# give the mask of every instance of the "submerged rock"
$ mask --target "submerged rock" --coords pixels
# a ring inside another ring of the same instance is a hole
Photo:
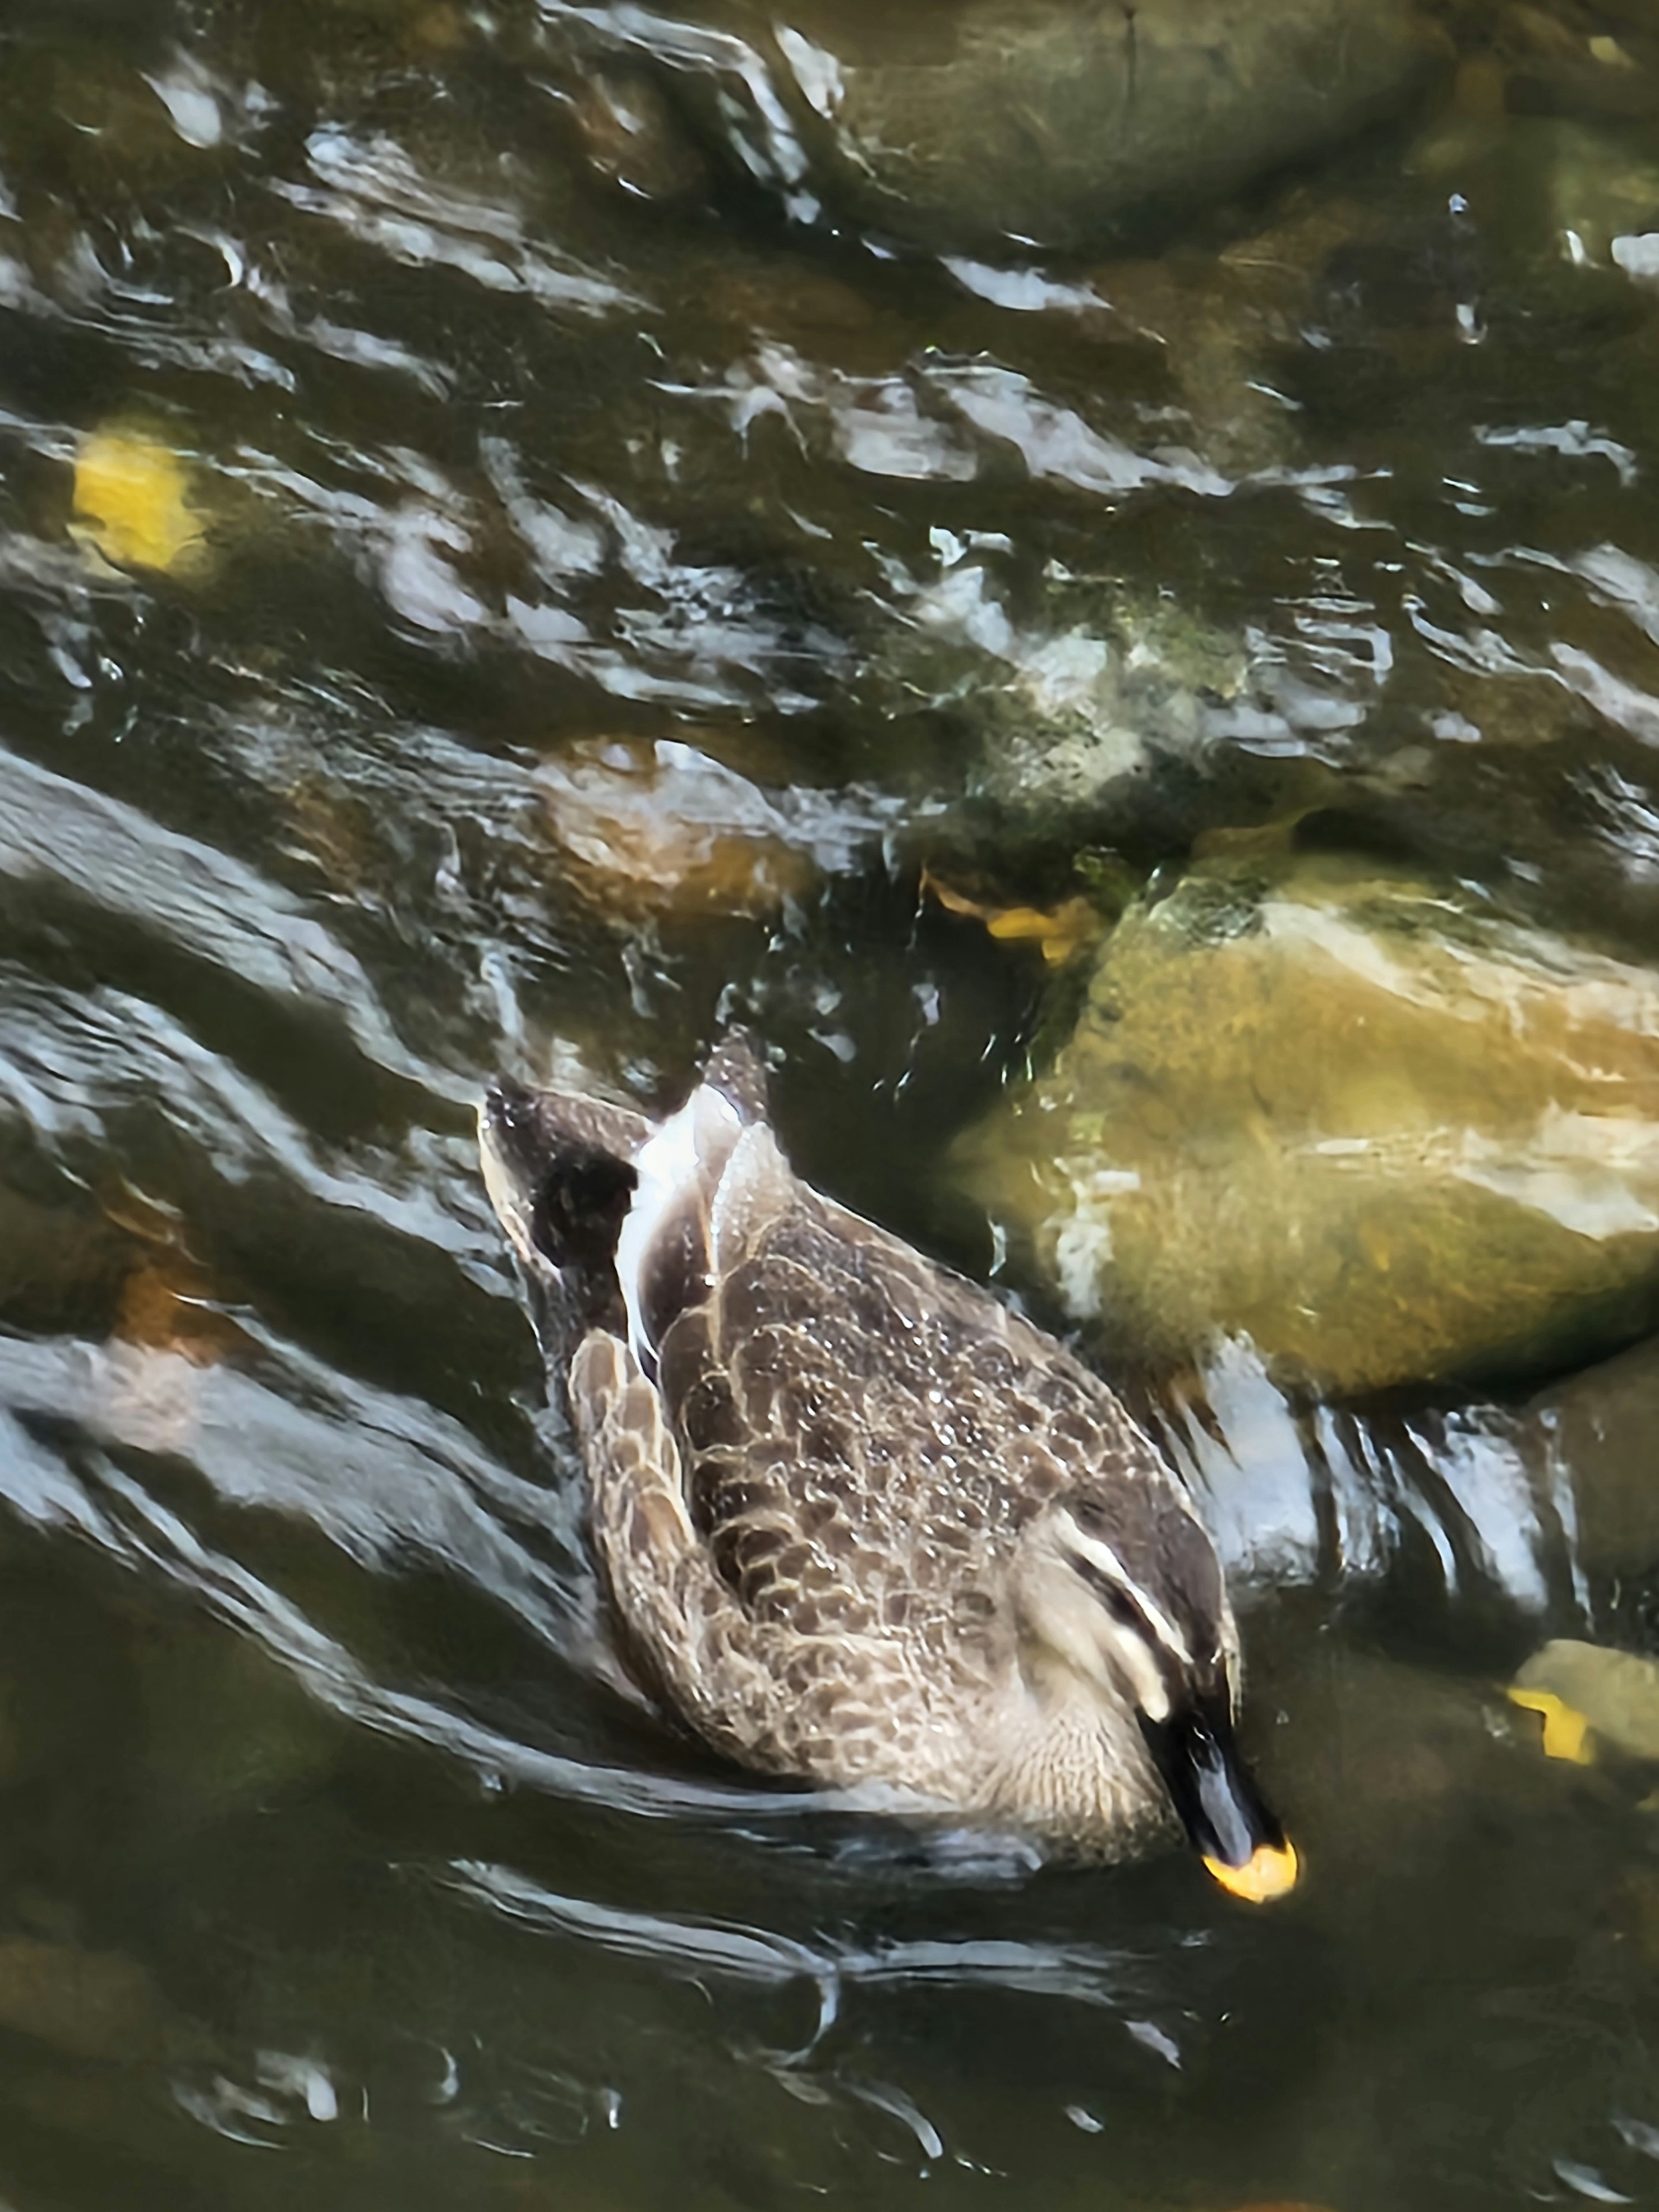
[[[571,118],[582,154],[593,172],[631,195],[653,201],[684,199],[706,191],[710,179],[701,154],[684,132],[660,88],[640,71],[611,68],[587,72],[571,94]]]
[[[629,916],[655,911],[766,914],[808,887],[814,861],[775,799],[743,776],[685,743],[580,742],[537,772],[549,826],[569,872],[602,908]]]
[[[1266,172],[1335,144],[1407,105],[1443,52],[1440,41],[1407,0],[1146,0],[1099,9],[1066,0],[968,0],[968,4],[897,11],[856,10],[821,0],[796,9],[775,38],[775,68],[799,139],[795,144],[756,101],[781,179],[801,194],[800,148],[808,158],[807,177],[865,219],[945,251],[970,251],[1012,240],[1076,248],[1230,194]],[[739,148],[752,167],[763,158],[752,131]]]
[[[165,2008],[143,1966],[122,1954],[94,1952],[20,1936],[0,1938],[0,2030],[32,2038],[74,2059],[129,2063],[155,2054],[168,2025]]]
[[[605,738],[578,741],[538,769],[536,780],[551,837],[560,850],[566,875],[599,909],[622,921],[652,916],[684,920],[716,915],[765,917],[805,895],[819,878],[848,869],[897,816],[896,805],[877,794],[765,787],[696,747],[675,738],[652,742]]]
[[[1133,906],[1102,951],[1077,1028],[1046,1075],[1007,1097],[960,1149],[962,1172],[993,1216],[1027,1244],[1074,1317],[1097,1320],[1121,1351],[1153,1366],[1174,1366],[1219,1333],[1251,1338],[1279,1376],[1341,1393],[1566,1361],[1627,1339],[1659,1315],[1659,975],[1482,908],[1474,897],[1342,856],[1213,860]]]
[[[1121,834],[1155,824],[1164,836],[1190,831],[1189,792],[1224,769],[1237,778],[1255,759],[1294,759],[1361,725],[1376,684],[1356,678],[1352,692],[1294,664],[1278,641],[1209,620],[1170,597],[1097,579],[1048,574],[1022,592],[984,557],[956,558],[907,602],[904,627],[887,645],[880,662],[881,694],[897,713],[919,701],[960,720],[968,736],[967,795],[991,813],[1004,835]]]

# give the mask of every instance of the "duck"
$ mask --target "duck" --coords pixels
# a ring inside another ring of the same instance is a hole
[[[994,1296],[807,1183],[791,1169],[769,1120],[766,1072],[754,1041],[737,1031],[720,1038],[684,1103],[660,1121],[589,1094],[495,1083],[478,1110],[483,1182],[531,1292],[532,1310],[586,1471],[592,1544],[632,1671],[659,1703],[712,1748],[748,1769],[942,1813],[1103,1859],[1122,1858],[1180,1829],[1225,1890],[1257,1903],[1293,1887],[1299,1861],[1239,1750],[1240,1644],[1221,1563],[1191,1496],[1115,1392],[1070,1350]]]

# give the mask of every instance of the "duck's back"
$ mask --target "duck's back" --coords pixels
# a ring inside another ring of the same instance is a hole
[[[687,1304],[662,1340],[658,1382],[685,1459],[690,1508],[726,1576],[751,1612],[787,1614],[805,1634],[833,1591],[846,1608],[837,1626],[900,1625],[911,1605],[999,1567],[1021,1523],[1066,1481],[1076,1452],[1049,1433],[1057,1413],[1097,1443],[1087,1379],[988,1297],[801,1183],[785,1165],[768,1128],[745,1130],[721,1183],[706,1297]],[[775,1538],[787,1528],[793,1540],[781,1553]]]
[[[630,1342],[588,1343],[571,1367],[572,1406],[596,1476],[596,1535],[621,1611],[685,1702],[689,1677],[706,1693],[724,1664],[721,1705],[758,1700],[757,1735],[725,1740],[749,1761],[848,1779],[884,1771],[923,1786],[929,1765],[968,1759],[977,1716],[1016,1665],[1006,1576],[1018,1532],[1057,1492],[1110,1481],[1115,1463],[1144,1465],[1149,1448],[1103,1383],[986,1293],[823,1196],[793,1176],[765,1122],[692,1100],[655,1163],[644,1154],[635,1230],[617,1248]],[[664,1497],[643,1510],[641,1468],[661,1466]],[[684,1504],[685,1544],[665,1530],[671,1488]],[[627,1482],[605,1482],[620,1455],[628,1463]]]

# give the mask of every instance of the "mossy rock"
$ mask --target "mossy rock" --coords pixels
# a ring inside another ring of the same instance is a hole
[[[1006,1097],[958,1150],[961,1170],[977,1197],[1028,1249],[1074,1317],[1100,1324],[1117,1351],[1153,1367],[1177,1365],[1218,1333],[1251,1338],[1282,1379],[1346,1394],[1402,1382],[1522,1373],[1601,1352],[1659,1319],[1659,975],[1559,936],[1503,918],[1468,895],[1346,858],[1257,855],[1200,864],[1166,894],[1137,901],[1102,951],[1077,1027],[1046,1074]]]

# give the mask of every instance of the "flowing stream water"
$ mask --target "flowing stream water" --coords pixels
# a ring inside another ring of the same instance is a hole
[[[0,44],[0,2197],[10,2210],[866,2205],[1441,2208],[1659,2197],[1659,1828],[1650,1768],[1547,1760],[1503,1686],[1548,1636],[1655,1641],[1654,1379],[1646,1363],[1328,1406],[1282,1394],[1245,1345],[1209,1350],[1206,1397],[1153,1376],[1139,1400],[1200,1482],[1239,1583],[1255,1753],[1309,1866],[1298,1894],[1271,1911],[1232,1904],[1182,1854],[1092,1871],[744,1778],[666,1729],[620,1671],[585,1547],[577,1478],[476,1160],[472,1105],[499,1069],[672,1102],[725,1018],[745,1018],[776,1051],[778,1125],[804,1173],[1052,1317],[1045,1290],[969,1199],[951,1150],[1066,1015],[1067,964],[938,901],[921,869],[1010,909],[1179,866],[1204,838],[1297,818],[1644,963],[1659,953],[1658,156],[1644,115],[1528,112],[1464,95],[1192,224],[1090,258],[933,256],[841,221],[800,184],[740,6],[676,17],[550,0],[6,0]],[[1144,672],[1091,769],[1066,752],[1112,655]]]

